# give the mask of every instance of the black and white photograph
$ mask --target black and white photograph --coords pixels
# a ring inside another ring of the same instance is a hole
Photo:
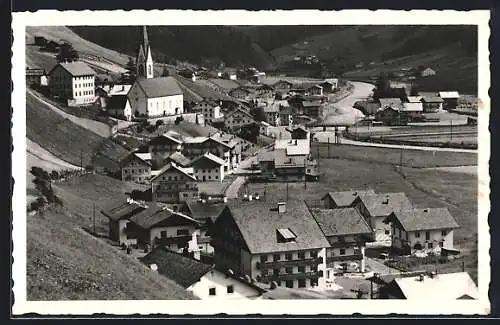
[[[56,314],[104,312],[122,314],[135,313],[196,314],[232,313],[291,314],[384,314],[390,312],[476,314],[489,313],[489,130],[488,11],[326,12],[141,11],[88,13],[40,11],[14,14],[13,98],[14,256],[14,311]]]

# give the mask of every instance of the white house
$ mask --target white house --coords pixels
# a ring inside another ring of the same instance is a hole
[[[130,121],[132,120],[132,109],[129,101],[127,95],[114,95],[116,96],[111,96],[108,100],[106,107],[107,112],[112,116],[125,119],[125,120]]]
[[[236,108],[224,116],[224,122],[226,127],[230,129],[237,129],[245,125],[251,124],[255,122],[252,115],[244,110],[239,108]]]
[[[449,249],[453,249],[453,235],[454,229],[458,228],[459,226],[453,217],[446,208],[426,208],[424,209],[415,209],[397,212],[388,217],[385,222],[391,224],[392,232],[392,246],[398,249],[413,253],[418,252],[440,252],[441,248]]]
[[[193,169],[195,175],[198,181],[217,181],[222,182],[224,175],[224,169],[225,161],[211,153],[208,152],[194,159],[193,159],[190,165]]]
[[[420,72],[422,73],[420,73],[422,77],[432,76],[436,75],[436,71],[433,69],[429,67],[425,68],[425,69]]]
[[[147,79],[137,79],[127,95],[132,109],[133,115],[137,117],[156,117],[176,115],[184,113],[183,104],[183,95],[182,91],[174,78],[169,76],[170,77],[166,77]]]
[[[49,73],[49,87],[51,94],[63,99],[68,100],[68,105],[76,106],[77,105],[85,105],[93,103],[96,99],[95,94],[95,71],[89,67],[86,63],[79,61],[73,62],[62,62],[57,64]]]
[[[250,278],[244,278],[236,276],[231,272],[224,272],[214,268],[213,265],[207,264],[189,256],[173,252],[163,248],[157,248],[142,258],[142,262],[156,272],[177,283],[182,286],[188,291],[193,293],[193,295],[201,299],[258,299],[266,291],[254,284]]]

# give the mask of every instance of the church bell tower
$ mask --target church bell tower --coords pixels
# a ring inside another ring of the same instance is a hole
[[[146,26],[142,26],[141,35],[142,40],[139,46],[137,58],[136,63],[137,61],[137,78],[145,78],[149,79],[154,77],[153,66],[153,61],[148,38],[147,30]]]

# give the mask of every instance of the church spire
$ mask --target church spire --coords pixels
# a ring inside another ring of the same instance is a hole
[[[154,78],[153,67],[153,61],[146,26],[142,26],[140,29],[141,33],[141,38],[139,42],[139,46],[137,60],[137,78]]]
[[[142,42],[143,47],[146,52],[146,56],[147,56],[147,52],[149,49],[149,42],[148,37],[147,30],[146,26],[143,26],[142,30],[143,44]]]

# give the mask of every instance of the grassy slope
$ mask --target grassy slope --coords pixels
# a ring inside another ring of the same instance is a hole
[[[32,44],[34,36],[42,36],[47,39],[59,42],[62,40],[66,40],[71,42],[73,46],[79,53],[103,57],[114,62],[124,65],[128,62],[128,56],[123,54],[98,45],[87,40],[79,36],[66,26],[38,26],[34,27],[26,27],[26,36],[27,44]]]
[[[96,204],[96,221],[98,233],[107,233],[107,221],[99,212],[106,204],[132,189],[131,185],[107,177],[95,175],[88,175],[62,184],[55,185],[54,189],[63,198],[64,208],[52,208],[43,215],[28,216],[28,263],[27,268],[28,300],[102,299],[193,299],[186,291],[169,280],[152,272],[138,261],[124,253],[116,247],[109,245],[105,240],[92,237],[81,228],[91,226],[92,206]]]
[[[89,164],[93,155],[104,139],[92,132],[79,126],[64,118],[38,102],[32,96],[27,96],[26,103],[27,137],[41,146],[57,157],[70,163],[79,166],[82,154],[83,166]]]
[[[408,197],[415,207],[446,207],[462,227],[455,232],[455,246],[464,252],[467,269],[476,280],[477,277],[477,176],[473,175],[412,168],[404,168],[403,173],[397,171],[390,162],[392,158],[388,158],[384,161],[383,157],[389,154],[383,151],[378,157],[367,159],[370,153],[364,152],[364,148],[351,148],[351,155],[344,155],[336,159],[320,159],[320,181],[316,183],[307,183],[304,190],[304,183],[288,183],[288,200],[318,201],[327,191],[337,191],[353,189],[367,189],[371,188],[378,192],[404,192]],[[265,194],[265,199],[275,202],[286,200],[287,187],[285,183],[270,183],[266,184],[249,184],[248,189],[251,193]],[[461,158],[454,153],[446,158],[452,161]],[[450,266],[445,266],[441,271],[451,271]],[[427,166],[433,166],[436,162],[429,162]],[[425,159],[421,161],[420,166],[424,166]]]

